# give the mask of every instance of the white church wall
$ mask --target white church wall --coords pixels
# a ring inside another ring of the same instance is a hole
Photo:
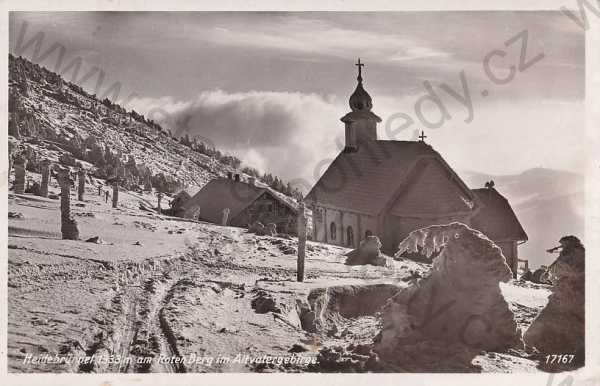
[[[314,207],[312,211],[313,219],[313,240],[320,242],[326,242],[326,228],[325,209],[322,207]]]
[[[367,230],[371,231],[371,234],[378,236],[377,231],[377,217],[345,211],[339,209],[322,206],[316,206],[313,210],[313,219],[315,228],[313,235],[313,240],[346,247],[356,248],[365,237]],[[348,229],[349,225],[352,229],[353,241],[353,245],[348,245]],[[335,239],[332,239],[331,228],[331,223],[335,223]]]
[[[360,240],[358,240],[359,235],[358,234],[358,215],[351,213],[343,213],[341,220],[340,228],[342,229],[343,235],[343,246],[353,248],[357,247]],[[349,244],[348,235],[348,227],[352,227],[352,236],[353,240],[352,245]]]
[[[341,236],[342,229],[341,226],[341,222],[342,212],[338,210],[330,209],[326,209],[324,217],[325,219],[325,224],[327,235],[327,242],[331,244],[342,245]],[[331,226],[332,222],[335,226],[335,231],[333,234],[331,231]]]

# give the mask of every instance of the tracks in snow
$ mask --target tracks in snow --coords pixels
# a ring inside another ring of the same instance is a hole
[[[180,278],[175,276],[179,267],[177,263],[169,266],[167,271],[155,272],[145,276],[140,273],[136,276],[120,275],[114,288],[116,292],[109,305],[101,309],[97,317],[102,330],[95,334],[85,353],[89,357],[94,356],[94,362],[80,365],[79,372],[107,372],[140,373],[150,372],[179,373],[186,372],[186,367],[181,361],[176,338],[165,315],[164,307],[168,304],[172,296],[173,290]],[[100,360],[101,355],[113,360]],[[176,360],[158,360],[167,358]]]

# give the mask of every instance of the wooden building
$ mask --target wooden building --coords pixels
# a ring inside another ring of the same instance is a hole
[[[445,161],[442,156],[423,140],[427,138],[422,134],[419,141],[399,141],[377,140],[377,124],[382,120],[372,112],[372,99],[362,86],[361,65],[359,60],[358,84],[349,101],[351,111],[340,120],[345,123],[345,146],[304,199],[313,212],[313,240],[355,248],[366,235],[377,235],[381,239],[383,252],[394,254],[399,243],[413,230],[430,225],[460,221],[481,231],[501,247],[509,264],[515,273],[517,269],[517,244],[528,239],[524,231],[506,199],[493,188],[471,190]]]
[[[185,211],[184,204],[189,201],[192,197],[194,193],[191,192],[190,189],[183,189],[177,193],[169,203],[170,209],[170,214],[177,217],[185,217]]]
[[[218,178],[210,181],[192,197],[183,204],[184,217],[192,218],[217,224],[222,224],[224,210],[228,209],[227,225],[242,227],[246,227],[259,220],[262,224],[275,223],[277,227],[278,232],[292,234],[296,233],[297,208],[291,199],[286,199],[278,193],[267,187],[257,186],[254,179],[250,178],[247,183],[240,180],[240,174],[230,175],[226,178]]]
[[[506,260],[515,275],[518,270],[519,265],[518,250],[518,245],[528,240],[527,234],[518,220],[507,199],[500,194],[494,187],[493,183],[484,188],[473,190],[481,202],[481,206],[477,213],[471,220],[471,227],[479,230],[485,234],[497,244],[501,248]]]

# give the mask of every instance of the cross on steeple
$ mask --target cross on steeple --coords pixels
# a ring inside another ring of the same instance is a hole
[[[365,67],[365,64],[363,63],[361,63],[360,58],[358,58],[358,62],[355,64],[358,68],[358,75],[357,80],[360,82],[362,82],[363,78],[362,80],[361,70],[364,65]]]
[[[420,138],[420,141],[423,142],[424,142],[424,139],[428,137],[424,134],[424,131],[421,131],[421,135],[417,138]]]

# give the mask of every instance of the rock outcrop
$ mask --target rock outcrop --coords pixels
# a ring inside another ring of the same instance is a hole
[[[440,252],[433,260],[431,275],[414,285],[399,292],[387,302],[383,312],[383,329],[376,339],[374,348],[380,357],[384,368],[400,371],[468,371],[471,367],[471,360],[481,350],[502,350],[523,345],[512,313],[499,288],[499,283],[510,281],[512,274],[499,247],[481,233],[460,223],[453,223],[448,225],[432,226],[414,231],[399,245],[398,256],[404,252],[421,252],[428,256]]]
[[[580,240],[573,236],[565,236],[559,241],[561,250],[558,258],[548,269],[549,280],[553,285],[552,293],[545,308],[541,311],[525,334],[524,339],[527,345],[534,347],[544,354],[575,354],[574,359],[564,367],[576,368],[584,365],[585,343],[585,249]]]
[[[379,266],[386,266],[386,259],[380,251],[382,244],[377,236],[368,236],[360,242],[359,247],[346,254],[347,258],[345,264],[350,265],[365,265],[367,264]]]

